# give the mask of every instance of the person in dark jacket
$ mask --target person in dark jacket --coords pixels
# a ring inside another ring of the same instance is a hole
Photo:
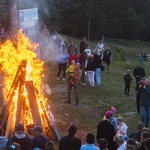
[[[31,150],[32,141],[30,137],[24,132],[24,125],[22,123],[18,123],[15,128],[15,134],[10,138],[8,142],[8,146],[9,146],[13,143],[15,142],[20,144],[20,148],[21,146],[20,150]]]
[[[37,148],[39,148],[43,150],[46,150],[46,148],[45,148],[48,141],[49,143],[50,139],[46,136],[43,135],[43,130],[41,126],[36,126],[33,128],[33,132],[34,136],[32,140],[32,149]]]
[[[143,76],[140,80],[140,82],[138,82],[135,88],[136,92],[137,90],[136,95],[136,101],[137,111],[137,115],[140,115],[140,101],[143,88],[143,87],[145,84],[145,83]]]
[[[126,76],[125,74],[123,79],[125,82],[125,89],[124,90],[125,94],[129,96],[130,89],[130,85],[132,80],[132,76],[130,74],[131,72],[128,68],[127,72]]]
[[[97,137],[97,141],[98,143],[99,139],[104,138],[108,141],[108,149],[112,150],[116,150],[117,149],[117,145],[116,144],[113,140],[114,137],[116,133],[114,128],[110,121],[112,120],[113,116],[113,112],[111,111],[107,111],[105,114],[106,119],[100,122],[99,123],[97,127],[97,132],[96,139]]]
[[[91,54],[88,59],[86,64],[86,68],[85,68],[87,72],[88,78],[88,79],[90,86],[94,87],[94,83],[95,69],[95,62],[93,54]]]
[[[75,125],[71,125],[68,130],[68,135],[61,138],[59,144],[59,150],[71,150],[71,142],[73,138],[74,138],[77,131],[77,129]]]
[[[141,140],[141,135],[142,129],[146,126],[141,122],[140,121],[137,125],[137,132],[134,132],[129,135],[129,138],[131,138],[137,141],[138,142],[142,141]]]
[[[107,65],[106,69],[108,74],[109,74],[109,68],[111,60],[112,53],[110,47],[107,46],[105,50],[103,56],[104,54],[103,58],[103,62],[106,63],[106,67]]]
[[[137,67],[134,68],[133,75],[135,76],[136,80],[136,84],[137,84],[143,76],[144,78],[146,74],[145,73],[145,69],[139,64],[138,63]]]
[[[101,83],[101,69],[102,61],[100,57],[98,57],[100,56],[94,53],[95,69],[95,78],[97,86],[99,87]]]
[[[150,79],[149,78],[145,80],[145,86],[144,84],[143,89],[141,95],[140,104],[142,113],[141,120],[145,125],[145,127],[148,127],[150,118]]]
[[[87,48],[86,37],[83,37],[83,39],[80,43],[80,54],[84,53],[84,50]]]

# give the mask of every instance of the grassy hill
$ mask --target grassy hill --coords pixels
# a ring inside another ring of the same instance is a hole
[[[150,43],[139,41],[141,42],[122,40],[114,39],[112,40],[107,40],[104,44],[110,46],[113,54],[111,63],[110,68],[110,74],[107,74],[106,71],[102,72],[102,83],[100,87],[93,88],[88,86],[87,75],[86,80],[87,86],[79,86],[79,92],[80,104],[78,107],[74,106],[75,101],[74,100],[74,94],[72,91],[72,104],[64,104],[65,101],[67,101],[67,87],[64,81],[63,82],[61,78],[58,82],[56,79],[57,69],[57,64],[53,63],[49,63],[45,65],[45,75],[48,83],[52,91],[51,95],[48,98],[48,102],[51,106],[51,110],[55,118],[56,124],[61,136],[67,135],[67,129],[69,125],[73,124],[77,125],[78,129],[77,135],[81,138],[84,143],[85,137],[87,133],[91,132],[95,134],[97,125],[99,121],[101,121],[104,115],[104,114],[112,104],[117,110],[116,116],[122,116],[125,122],[129,128],[128,133],[136,130],[136,125],[140,120],[140,116],[136,116],[137,111],[136,110],[136,105],[135,98],[136,94],[135,87],[135,79],[132,74],[134,68],[138,63],[138,56],[141,49],[150,53]],[[131,85],[130,97],[124,94],[124,86],[123,77],[127,69],[130,69],[133,79]],[[148,77],[150,73],[149,64],[150,66],[150,61],[144,61],[142,64],[146,71],[146,77]],[[93,41],[89,43],[92,49],[94,49],[98,41]],[[73,39],[78,46],[81,40]]]

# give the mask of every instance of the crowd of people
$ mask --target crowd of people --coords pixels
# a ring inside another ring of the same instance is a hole
[[[115,107],[111,106],[97,126],[96,135],[92,133],[87,133],[86,139],[86,143],[82,143],[81,139],[75,136],[77,132],[77,128],[75,125],[71,125],[68,130],[68,134],[60,139],[59,146],[59,150],[150,150],[150,131],[148,127],[150,118],[150,78],[144,79],[145,75],[146,77],[145,71],[141,64],[138,64],[133,71],[133,75],[136,80],[136,96],[137,114],[139,115],[141,111],[141,121],[137,125],[137,132],[128,134],[128,127],[121,116],[117,117],[115,116],[117,111]],[[92,49],[88,44],[85,37],[83,39],[80,43],[79,49],[72,39],[69,43],[56,32],[51,36],[51,42],[53,42],[54,48],[56,51],[56,55],[58,55],[58,71],[56,76],[56,80],[60,81],[61,77],[61,71],[62,73],[62,80],[67,83],[68,95],[67,105],[71,103],[71,92],[74,88],[75,102],[75,106],[79,105],[78,85],[86,85],[85,80],[85,75],[87,74],[89,86],[94,87],[99,87],[101,84],[101,74],[104,69],[103,67],[105,62],[106,66],[106,71],[108,75],[110,72],[110,67],[112,52],[110,47],[104,45],[104,41],[100,40],[98,44]],[[55,148],[54,142],[43,134],[43,130],[41,126],[35,126],[29,134],[25,133],[24,125],[20,123],[16,125],[14,135],[7,139],[3,134],[4,130],[0,126],[0,150],[54,150]],[[126,95],[130,96],[130,85],[132,81],[131,70],[127,69],[127,73],[124,75],[123,79],[125,83],[124,91]],[[2,42],[6,39],[6,35],[3,28],[1,28],[0,38]],[[43,32],[46,36],[50,36],[46,26],[43,26]],[[68,78],[66,81],[66,73],[68,73]]]
[[[108,75],[109,73],[109,68],[111,60],[112,52],[110,48],[110,47],[104,45],[104,44],[103,40],[100,40],[98,44],[92,50],[91,48],[88,44],[85,37],[83,37],[83,39],[80,43],[79,49],[76,44],[71,39],[70,43],[66,42],[62,37],[57,35],[57,33],[56,33],[50,37],[53,39],[54,46],[56,50],[57,48],[58,54],[58,70],[56,78],[59,81],[61,79],[67,83],[68,87],[68,100],[66,103],[70,104],[71,102],[71,90],[74,89],[76,99],[75,106],[79,106],[78,86],[79,85],[87,85],[87,83],[85,83],[85,75],[87,75],[88,81],[88,85],[92,87],[98,87],[100,86],[102,81],[101,76],[102,70],[103,72],[105,68],[104,63],[106,63],[106,71]],[[66,77],[67,75],[68,79],[66,81]],[[61,76],[61,71],[62,73],[62,79]],[[68,75],[65,74],[68,73]],[[60,40],[57,39],[59,38]]]
[[[55,146],[54,142],[46,136],[43,134],[43,130],[41,126],[28,126],[28,132],[29,133],[25,132],[25,128],[23,124],[22,123],[18,123],[15,128],[14,130],[14,134],[11,136],[7,138],[4,135],[4,130],[0,125],[0,150],[54,150]]]
[[[96,133],[94,134],[90,132],[87,132],[87,134],[85,138],[85,142],[83,142],[81,138],[77,136],[77,132],[79,132],[77,126],[73,124],[70,125],[68,129],[68,134],[62,137],[61,138],[58,144],[58,149],[61,150],[149,150],[150,148],[150,129],[146,127],[144,123],[140,122],[137,125],[136,132],[130,133],[128,131],[128,127],[121,116],[117,117],[116,116],[117,111],[115,107],[111,106],[105,113],[104,116],[98,124],[96,129]],[[2,127],[0,127],[0,150],[56,150],[56,144],[48,137],[44,135],[42,127],[37,125],[31,125],[27,127],[27,131],[26,133],[25,128],[22,123],[18,123],[15,128],[14,130],[14,134],[7,138],[4,135],[4,131]]]
[[[76,136],[77,131],[77,127],[75,125],[71,125],[68,130],[68,135],[65,136],[61,138],[59,145],[59,150],[149,150],[150,148],[150,129],[146,127],[145,127],[144,123],[140,122],[137,125],[137,132],[129,133],[127,124],[123,121],[123,117],[119,116],[117,119],[115,115],[117,111],[115,107],[111,106],[105,114],[102,120],[98,123],[96,132],[96,136],[92,133],[88,133],[87,132],[85,144],[84,142],[83,144],[80,138]]]

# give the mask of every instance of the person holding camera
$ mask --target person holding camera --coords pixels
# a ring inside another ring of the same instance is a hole
[[[146,73],[145,75],[145,70],[140,63],[139,65],[138,63],[137,67],[134,68],[133,75],[134,75],[136,80],[136,84],[139,82],[142,77],[145,77]]]
[[[141,109],[142,113],[141,120],[145,125],[145,127],[148,127],[150,118],[150,78],[149,78],[145,80],[145,83],[142,88],[143,88],[141,95],[140,102]]]
[[[143,76],[137,84],[135,88],[136,92],[137,90],[136,95],[136,101],[137,111],[137,115],[140,115],[140,100],[143,88],[145,84],[145,83]]]

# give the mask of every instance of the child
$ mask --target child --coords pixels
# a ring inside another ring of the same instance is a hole
[[[118,117],[117,119],[118,125],[118,130],[117,134],[121,134],[125,136],[127,136],[127,132],[128,128],[126,124],[123,122],[123,118],[122,117]]]
[[[72,82],[70,83],[74,84],[73,79],[74,78],[70,76],[72,74],[74,74],[75,67],[76,65],[75,64],[75,60],[72,60],[72,62],[68,69],[67,68],[66,73],[69,72],[69,77],[68,81],[67,82],[67,83]]]
[[[98,142],[100,150],[109,150],[107,149],[108,143],[108,142],[105,138],[101,138],[101,140],[100,138]]]
[[[132,78],[130,74],[131,72],[128,68],[127,72],[126,76],[125,74],[123,79],[125,82],[125,89],[124,90],[125,94],[129,96],[130,88],[130,84],[132,80]]]

